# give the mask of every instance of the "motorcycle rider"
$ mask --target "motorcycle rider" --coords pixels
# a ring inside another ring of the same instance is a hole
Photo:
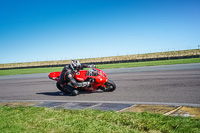
[[[76,73],[80,70],[82,70],[84,68],[93,68],[96,66],[94,65],[81,64],[78,60],[72,60],[70,64],[65,66],[62,71],[60,75],[60,83],[63,88],[64,93],[65,92],[69,92],[71,95],[75,96],[79,94],[79,91],[76,89],[79,87],[86,87],[90,86],[90,82],[86,81],[84,81],[80,82],[75,80],[74,75]]]

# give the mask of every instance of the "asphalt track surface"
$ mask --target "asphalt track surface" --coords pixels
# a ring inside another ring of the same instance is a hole
[[[0,76],[0,101],[12,100],[27,101],[47,101],[84,102],[93,102],[116,103],[126,103],[149,104],[154,104],[181,105],[200,106],[200,63],[194,63],[196,64],[173,65],[154,66],[144,67],[127,68],[109,69],[103,69],[107,74],[109,79],[113,80],[117,84],[117,89],[113,92],[105,92],[99,91],[90,93],[88,92],[81,92],[81,95],[75,96],[63,95],[55,86],[56,82],[48,78],[48,73],[36,74],[15,75],[5,76]]]

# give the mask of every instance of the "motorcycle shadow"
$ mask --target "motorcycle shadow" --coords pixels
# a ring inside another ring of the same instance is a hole
[[[47,92],[35,93],[38,94],[52,96],[73,96],[69,93],[66,93],[58,91],[59,92]],[[103,91],[90,91],[92,92],[88,91],[79,91],[79,95],[84,94],[90,94],[99,93],[103,93]]]

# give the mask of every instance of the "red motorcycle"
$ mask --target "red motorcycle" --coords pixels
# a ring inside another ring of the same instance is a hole
[[[116,88],[116,84],[112,81],[108,79],[107,80],[107,76],[105,72],[101,70],[96,68],[92,68],[92,69],[85,70],[81,70],[78,72],[74,74],[74,78],[78,81],[87,81],[91,82],[91,85],[88,87],[84,87],[76,88],[80,91],[82,90],[89,91],[93,91],[102,90],[106,92],[111,92],[115,90]],[[49,78],[53,80],[57,81],[56,85],[59,90],[63,92],[65,92],[60,84],[59,79],[61,72],[61,71],[59,72],[52,72],[49,74]]]

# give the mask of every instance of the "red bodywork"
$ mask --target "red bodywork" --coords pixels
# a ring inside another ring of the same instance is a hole
[[[59,76],[60,78],[61,71],[57,72],[52,72],[48,75],[50,79],[57,81],[59,81]]]
[[[101,87],[105,87],[104,83],[106,83],[108,81],[107,76],[105,72],[99,69],[95,68],[87,70],[81,70],[78,72],[74,74],[74,78],[78,81],[88,81],[88,79],[94,79],[94,82],[91,82],[91,86],[90,87],[86,87],[82,88],[82,89],[90,91],[96,91],[98,87],[103,86]],[[52,72],[49,74],[49,78],[51,79],[59,82],[59,78],[61,73],[61,71],[59,72]]]

